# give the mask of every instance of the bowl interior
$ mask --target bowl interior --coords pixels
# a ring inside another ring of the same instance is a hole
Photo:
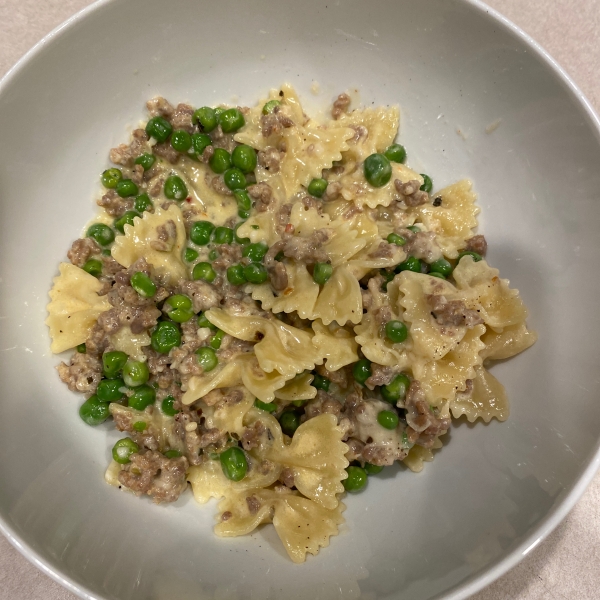
[[[284,2],[222,0],[218,5],[184,0],[105,2],[52,37],[0,89],[0,269],[2,417],[0,421],[0,514],[8,530],[38,555],[42,562],[93,597],[120,600],[224,598],[386,598],[421,600],[453,591],[460,598],[486,581],[484,574],[524,544],[535,542],[548,518],[574,488],[597,451],[600,422],[596,303],[600,283],[595,273],[600,257],[597,235],[600,213],[600,146],[598,130],[573,91],[529,45],[478,5],[461,0],[383,0],[369,5],[359,0]],[[108,487],[102,480],[114,434],[107,428],[88,429],[77,416],[78,400],[58,381],[44,321],[47,293],[60,260],[92,214],[109,148],[123,141],[144,114],[144,101],[156,94],[198,106],[223,102],[251,103],[285,81],[297,86],[308,111],[326,108],[337,93],[354,89],[364,105],[400,104],[400,140],[408,149],[410,166],[433,177],[436,189],[464,177],[472,178],[481,205],[480,226],[490,245],[488,260],[519,289],[530,310],[530,324],[539,334],[539,343],[520,357],[492,369],[507,389],[513,410],[507,423],[473,426],[457,421],[435,461],[417,475],[396,468],[370,482],[367,492],[347,499],[346,527],[319,556],[298,567],[289,562],[270,527],[245,538],[219,540],[212,535],[214,506],[198,507],[188,494],[172,506],[158,507]],[[313,81],[319,84],[319,94],[309,92]]]

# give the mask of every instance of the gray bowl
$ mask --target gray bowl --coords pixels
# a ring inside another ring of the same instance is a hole
[[[531,39],[481,3],[464,0],[383,0],[369,4],[355,0],[280,2],[224,0],[217,4],[176,0],[101,1],[49,35],[6,76],[0,87],[0,301],[3,398],[0,425],[0,527],[10,540],[42,569],[83,598],[131,600],[185,600],[194,598],[381,599],[465,598],[505,572],[551,531],[577,500],[597,468],[600,424],[597,299],[599,295],[600,127],[586,100],[564,73]],[[168,507],[158,507],[106,486],[102,478],[115,432],[85,427],[77,415],[78,400],[59,383],[44,321],[48,291],[58,263],[93,212],[93,202],[109,148],[124,140],[143,114],[144,101],[155,94],[197,105],[234,101],[253,103],[264,91],[285,81],[296,85],[310,109],[325,107],[340,90],[357,89],[364,104],[401,104],[401,136],[414,169],[432,174],[438,187],[467,176],[473,180],[482,210],[479,223],[490,244],[489,260],[521,293],[530,310],[530,325],[539,332],[539,343],[520,357],[494,367],[494,374],[506,385],[513,409],[508,422],[473,426],[458,422],[442,450],[420,475],[398,470],[371,482],[366,493],[347,499],[346,528],[319,556],[298,567],[287,559],[269,528],[242,539],[222,540],[212,534],[214,508],[196,506],[189,496]],[[321,85],[318,97],[308,92],[314,80]]]

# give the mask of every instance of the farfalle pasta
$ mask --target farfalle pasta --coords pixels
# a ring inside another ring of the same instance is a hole
[[[254,107],[172,105],[160,96],[147,102],[148,118],[128,142],[110,150],[111,166],[102,173],[98,215],[71,247],[50,292],[47,323],[54,353],[73,352],[57,368],[61,381],[85,397],[78,410],[83,422],[94,427],[111,418],[119,435],[104,479],[111,485],[159,503],[176,501],[189,485],[198,504],[217,502],[216,536],[242,536],[271,523],[292,561],[300,563],[328,546],[344,521],[343,493],[364,490],[369,478],[398,461],[417,473],[435,457],[454,418],[505,421],[510,411],[504,387],[488,370],[492,361],[508,359],[532,346],[537,336],[526,327],[527,310],[517,291],[485,260],[487,241],[476,232],[478,208],[470,180],[462,180],[434,193],[432,179],[409,168],[405,147],[395,142],[401,117],[398,106],[353,108],[346,93],[335,98],[330,117],[308,117],[293,87],[286,85],[271,91]]]

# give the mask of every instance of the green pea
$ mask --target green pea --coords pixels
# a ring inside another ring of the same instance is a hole
[[[402,322],[398,320],[391,320],[386,323],[385,328],[386,337],[393,343],[401,343],[406,340],[408,335],[408,331],[406,325]]]
[[[171,138],[171,146],[176,150],[183,153],[187,152],[192,146],[192,138],[190,134],[186,131],[181,129],[173,131]]]
[[[162,354],[168,354],[171,349],[181,345],[181,332],[176,324],[168,321],[160,321],[151,335],[151,345],[154,350]]]
[[[385,150],[384,154],[390,161],[398,163],[404,163],[406,159],[406,151],[403,145],[397,144],[392,144]]]
[[[102,359],[104,375],[108,378],[116,378],[128,360],[128,356],[125,352],[117,351],[104,352]]]
[[[110,415],[109,404],[100,401],[96,395],[93,395],[82,404],[79,410],[79,416],[85,423],[91,426],[97,426],[104,422]]]
[[[430,272],[429,275],[433,277],[439,278],[445,280],[446,278],[445,276],[440,273],[436,272]]]
[[[130,179],[121,179],[117,184],[115,189],[117,193],[120,197],[125,198],[133,196],[136,196],[139,192],[138,186]]]
[[[205,133],[198,133],[192,135],[192,142],[194,150],[198,156],[202,155],[205,149],[210,145],[212,145],[212,141],[210,137]]]
[[[292,405],[296,407],[302,407],[307,404],[308,400],[309,399],[303,399],[301,400],[296,400],[291,402]]]
[[[108,226],[101,223],[97,223],[90,226],[86,232],[86,236],[92,238],[101,246],[106,246],[110,244],[114,241],[115,235],[113,230]]]
[[[122,216],[115,220],[113,224],[115,229],[117,229],[120,233],[124,234],[125,232],[124,228],[125,224],[133,226],[134,224],[134,218],[140,216],[137,211],[126,211]]]
[[[115,461],[120,464],[126,464],[130,462],[130,456],[135,453],[138,453],[140,449],[138,445],[134,441],[129,438],[124,438],[118,441],[117,441],[112,450],[112,456]]]
[[[136,212],[140,214],[153,208],[153,203],[147,193],[143,193],[138,195],[134,202],[134,208]]]
[[[203,347],[196,350],[197,359],[204,372],[208,372],[214,369],[218,365],[218,360],[214,349],[209,347]]]
[[[330,380],[318,374],[315,374],[311,385],[316,388],[328,392],[330,385]]]
[[[210,250],[208,257],[210,261],[212,261],[216,260],[219,256],[219,254],[217,250],[213,248],[214,249]]]
[[[253,243],[247,245],[242,248],[242,256],[249,258],[253,262],[258,262],[262,261],[268,250],[267,244],[263,242]]]
[[[218,174],[221,174],[228,170],[232,165],[231,161],[231,157],[228,151],[222,148],[215,148],[214,152],[209,161],[209,165],[213,171]]]
[[[247,459],[243,451],[239,447],[235,446],[226,450],[220,454],[219,458],[223,472],[227,479],[237,482],[243,479],[247,473],[248,467]]]
[[[257,163],[257,157],[256,152],[252,147],[242,144],[235,147],[232,153],[232,162],[233,166],[238,168],[243,173],[249,173],[255,170]]]
[[[410,385],[410,379],[404,374],[402,373],[395,376],[390,383],[380,388],[380,392],[383,399],[388,402],[394,404],[399,400],[404,398]]]
[[[164,414],[168,416],[174,416],[180,412],[173,407],[175,400],[173,396],[169,395],[163,399],[161,405],[161,409]]]
[[[246,279],[244,276],[244,268],[242,265],[238,264],[232,266],[227,269],[227,278],[229,282],[233,285],[241,285],[245,283]]]
[[[220,348],[225,332],[221,330],[217,330],[217,331],[214,336],[210,339],[209,344],[210,347],[216,350]]]
[[[300,424],[299,416],[296,412],[292,411],[285,411],[280,415],[279,420],[283,433],[291,437],[293,436],[295,432],[298,428]]]
[[[168,306],[174,309],[184,309],[188,310],[191,309],[193,304],[191,299],[187,296],[182,294],[176,294],[169,297],[165,302]]]
[[[196,260],[198,258],[199,254],[197,251],[192,248],[189,247],[185,249],[184,256],[184,260],[187,262],[192,262]]]
[[[383,427],[387,429],[392,430],[398,426],[399,420],[397,413],[393,411],[384,410],[379,412],[377,418],[378,423]]]
[[[155,403],[156,397],[156,391],[152,386],[145,384],[136,388],[133,394],[128,399],[128,406],[136,410],[143,411],[148,406]]]
[[[234,238],[235,242],[241,245],[249,244],[251,239],[247,238],[240,238],[238,234],[238,230],[240,226],[244,224],[244,222],[241,222],[236,225],[234,229]]]
[[[87,348],[85,343],[83,343],[76,346],[76,349],[79,354],[80,353],[84,354],[87,352]]]
[[[239,189],[234,191],[234,196],[237,202],[239,209],[246,210],[250,210],[252,207],[252,201],[248,193],[245,190]]]
[[[187,187],[183,181],[179,176],[175,175],[171,175],[165,180],[164,187],[164,193],[167,198],[172,200],[181,201],[187,197],[188,193]]]
[[[272,113],[276,107],[280,106],[280,102],[277,100],[271,100],[266,103],[265,104],[262,109],[262,114],[266,115]]]
[[[333,272],[333,268],[331,264],[327,263],[315,263],[313,271],[313,280],[320,285],[324,285],[331,277]]]
[[[458,261],[459,263],[463,256],[471,256],[474,262],[478,262],[484,259],[483,258],[480,254],[479,254],[473,251],[464,251],[459,253],[458,257]]]
[[[265,403],[259,400],[260,399],[255,399],[254,403],[255,407],[261,410],[271,413],[275,412],[277,409],[277,405],[273,402],[269,403]]]
[[[388,243],[398,245],[398,246],[402,246],[406,244],[406,239],[403,237],[395,233],[390,233],[386,238]]]
[[[283,251],[279,251],[275,257],[275,259],[277,262],[281,262],[285,257],[285,255]]]
[[[129,359],[123,367],[122,371],[124,383],[129,387],[137,387],[146,383],[149,378],[149,372],[147,364],[145,362],[137,361]]]
[[[154,165],[156,158],[153,154],[148,153],[144,153],[135,159],[134,163],[142,166],[144,171],[148,170]]]
[[[226,227],[218,227],[214,230],[213,239],[214,243],[219,244],[230,244],[233,242],[234,234],[233,229]]]
[[[442,275],[447,278],[452,272],[452,267],[451,263],[443,258],[440,258],[429,265],[430,274],[433,273],[437,273]]]
[[[406,270],[418,273],[421,273],[421,266],[422,264],[420,260],[410,255],[406,260],[399,264],[395,269],[398,273]]]
[[[325,179],[321,178],[314,178],[309,184],[307,190],[309,194],[316,197],[321,198],[327,189],[328,183]]]
[[[375,153],[366,158],[364,164],[364,175],[369,184],[375,187],[381,187],[385,185],[391,180],[392,170],[389,160],[382,154]]]
[[[131,287],[141,296],[145,298],[151,298],[156,294],[157,288],[156,286],[149,276],[142,272],[135,272],[131,277]]]
[[[173,295],[166,300],[164,307],[170,319],[178,323],[183,323],[189,321],[194,315],[192,307],[192,302],[190,298],[184,295]]]
[[[230,190],[234,191],[240,189],[246,188],[246,180],[244,175],[240,169],[236,168],[231,168],[224,172],[224,181],[226,185]]]
[[[215,115],[215,110],[209,107],[205,106],[198,109],[193,113],[192,120],[200,125],[201,130],[206,133],[210,132],[216,128],[218,123],[216,113]]]
[[[405,229],[407,229],[415,233],[417,233],[421,232],[421,228],[415,225],[411,225],[413,226],[409,226]]]
[[[108,189],[114,189],[122,178],[122,172],[117,168],[109,168],[103,172],[101,177],[101,181],[104,187]]]
[[[137,421],[132,425],[132,429],[137,432],[142,432],[146,429],[147,425],[147,423],[143,421]]]
[[[82,269],[91,275],[95,277],[99,277],[102,273],[102,261],[95,259],[88,259],[84,265],[83,265]]]
[[[198,328],[208,328],[214,331],[218,328],[209,321],[204,313],[201,313],[198,317],[197,324]]]
[[[192,224],[189,236],[191,241],[195,244],[201,246],[207,245],[209,243],[212,232],[215,227],[211,222],[207,221],[197,221]]]
[[[242,112],[236,108],[231,108],[226,110],[225,110],[219,115],[218,120],[222,130],[225,133],[230,133],[238,130],[246,123]]]
[[[260,284],[265,282],[268,278],[268,274],[265,266],[261,263],[253,262],[243,268],[243,274],[247,281],[254,284]]]
[[[375,465],[367,462],[364,467],[365,472],[369,475],[374,475],[379,473],[384,470],[384,466]]]
[[[192,276],[193,280],[198,280],[202,279],[210,283],[216,278],[216,273],[211,264],[207,262],[198,262],[194,267],[192,272]]]
[[[363,358],[356,362],[353,366],[352,371],[354,379],[359,383],[364,384],[369,377],[370,377],[372,373],[371,366],[371,362],[368,360]]]
[[[105,256],[111,256],[111,250],[107,248],[102,250],[102,255]]]
[[[126,386],[122,379],[104,379],[98,384],[97,391],[97,397],[102,402],[114,402],[118,401],[124,397],[124,393],[120,390]]]
[[[433,188],[433,184],[432,180],[429,176],[425,174],[421,174],[424,180],[423,184],[420,188],[420,190],[429,193],[431,192]]]
[[[346,491],[353,493],[356,493],[363,490],[367,486],[368,477],[365,469],[358,466],[350,466],[345,469],[349,476],[342,482]]]
[[[166,458],[171,459],[178,458],[182,456],[181,452],[174,450],[170,450],[166,451],[163,453]]]
[[[164,142],[168,138],[172,131],[172,126],[167,120],[159,116],[157,116],[150,119],[147,124],[145,130],[149,137],[155,138],[158,142]]]

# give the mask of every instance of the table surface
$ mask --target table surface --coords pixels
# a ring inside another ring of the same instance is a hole
[[[571,600],[591,600],[600,596],[600,476],[599,473],[577,505],[561,525],[513,570],[473,597],[473,600]],[[600,0],[488,0],[488,4],[497,9],[537,40],[567,71],[583,91],[596,110],[600,110]],[[29,48],[60,23],[92,1],[85,0],[0,0],[0,77],[4,74]],[[0,536],[0,600],[75,600],[75,596],[41,573]]]

